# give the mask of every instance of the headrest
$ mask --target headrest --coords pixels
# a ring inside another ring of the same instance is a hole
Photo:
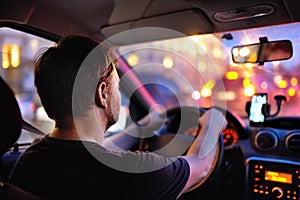
[[[9,148],[13,146],[18,139],[20,135],[22,127],[22,118],[19,106],[18,105],[17,101],[13,92],[10,88],[0,76],[0,156],[8,150]]]

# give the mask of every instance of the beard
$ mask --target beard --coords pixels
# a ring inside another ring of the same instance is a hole
[[[115,124],[118,120],[119,112],[119,106],[118,108],[110,106],[113,104],[110,103],[107,108],[105,112],[106,120],[107,118],[106,126],[106,130],[111,126]]]

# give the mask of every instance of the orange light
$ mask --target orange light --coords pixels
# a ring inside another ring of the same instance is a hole
[[[266,170],[265,173],[265,180],[277,182],[292,184],[292,175],[290,174],[278,172],[270,171]]]
[[[2,66],[5,70],[6,69],[10,66],[14,67],[18,67],[20,64],[20,47],[18,45],[14,44],[4,44],[2,47]]]
[[[278,87],[283,89],[287,87],[287,85],[288,85],[286,80],[282,80],[278,83]]]
[[[228,71],[226,74],[226,78],[229,80],[237,80],[239,78],[239,74],[235,71]]]
[[[292,86],[296,86],[298,83],[298,82],[297,78],[293,77],[290,81],[290,82]]]
[[[11,63],[12,67],[18,67],[20,63],[20,47],[17,45],[12,45],[11,48]]]
[[[9,60],[9,56],[8,53],[9,49],[8,45],[3,45],[2,50],[3,54],[2,52],[2,66],[5,70],[6,69],[8,68],[10,64]]]

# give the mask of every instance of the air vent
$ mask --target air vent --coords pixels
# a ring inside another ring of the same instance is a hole
[[[257,133],[254,139],[254,143],[257,149],[261,150],[262,151],[269,151],[277,147],[278,143],[278,139],[276,135],[273,131],[269,130],[264,130]]]
[[[293,151],[297,151],[300,152],[300,132],[294,132],[290,134],[286,137],[285,143],[286,147],[286,148]]]

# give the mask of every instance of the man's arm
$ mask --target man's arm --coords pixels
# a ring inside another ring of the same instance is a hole
[[[187,155],[182,157],[188,162],[190,169],[190,175],[188,180],[184,188],[179,196],[190,189],[194,185],[201,181],[205,177],[209,171],[213,162],[216,152],[217,148],[217,144],[220,134],[225,127],[227,123],[225,118],[221,112],[215,109],[211,109],[206,112],[199,118],[199,122],[201,126],[201,128],[197,136],[188,150]]]

